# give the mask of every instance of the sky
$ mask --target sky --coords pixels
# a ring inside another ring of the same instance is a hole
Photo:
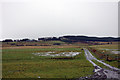
[[[84,35],[89,36],[108,37],[117,37],[118,35],[118,0],[1,0],[0,3],[0,39],[8,39],[6,38],[13,39],[18,39],[25,38],[36,39],[40,37],[53,37],[53,36],[57,37],[67,35]]]

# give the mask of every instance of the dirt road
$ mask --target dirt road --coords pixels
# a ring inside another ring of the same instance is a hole
[[[92,63],[95,68],[94,71],[95,72],[94,75],[93,75],[89,77],[85,77],[88,79],[92,79],[90,78],[95,79],[101,79],[101,80],[105,79],[109,79],[112,80],[110,79],[115,80],[113,79],[118,80],[120,80],[120,69],[110,66],[110,65],[103,62],[94,57],[89,51],[89,50],[84,48],[85,55],[87,60],[91,63]],[[112,70],[105,69],[99,66],[92,61],[93,60],[99,61],[98,62],[103,64],[111,69]],[[81,79],[81,78],[80,77],[80,79]]]

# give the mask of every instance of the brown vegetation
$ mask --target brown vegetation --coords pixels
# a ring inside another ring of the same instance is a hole
[[[101,59],[105,59],[107,61],[117,61],[115,60],[119,61],[120,59],[119,55],[110,55],[110,53],[109,52],[105,52],[101,50],[97,50],[93,48],[89,48],[90,51],[94,53],[95,53],[95,55]]]
[[[79,46],[67,45],[65,46],[23,46],[15,47],[17,46],[13,47],[2,47],[2,49],[19,49],[24,48],[22,49],[27,48],[79,48]]]

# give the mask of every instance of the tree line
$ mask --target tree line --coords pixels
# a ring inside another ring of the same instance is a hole
[[[116,38],[112,37],[95,37],[81,36],[64,36],[60,37],[50,37],[38,38],[37,40],[33,39],[27,39],[29,38],[21,39],[14,40],[10,39],[6,39],[1,42],[32,42],[45,41],[56,41],[57,40],[67,42],[74,42],[87,41],[96,41],[109,42],[116,41],[120,41],[120,37]]]

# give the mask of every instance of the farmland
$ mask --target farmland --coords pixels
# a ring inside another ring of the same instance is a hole
[[[92,52],[92,49],[94,49],[100,52],[103,52],[102,48],[103,49],[117,49],[117,44],[113,44],[97,45],[93,45],[86,43],[79,42],[69,43],[64,42],[60,41],[42,41],[38,42],[7,42],[9,43],[3,42],[2,45],[3,43],[2,52],[2,63],[3,70],[2,68],[3,73],[2,74],[3,78],[78,78],[92,75],[94,74],[93,69],[94,71],[94,66],[86,59],[84,50],[82,49],[84,48],[88,48],[92,53],[95,57],[115,67],[120,68],[117,60],[107,61],[105,57],[101,58],[98,54],[102,54],[100,53]],[[63,53],[80,53],[75,56],[56,56],[52,57],[54,55],[58,55]],[[51,56],[40,56],[40,54],[47,54],[45,53],[50,53]],[[103,65],[95,61],[93,61],[97,64],[105,68],[107,67]],[[105,51],[105,55],[108,51]],[[115,54],[111,54],[111,55],[115,55],[116,58],[116,56]],[[57,42],[57,46],[56,44]],[[59,46],[58,44],[59,42]]]

